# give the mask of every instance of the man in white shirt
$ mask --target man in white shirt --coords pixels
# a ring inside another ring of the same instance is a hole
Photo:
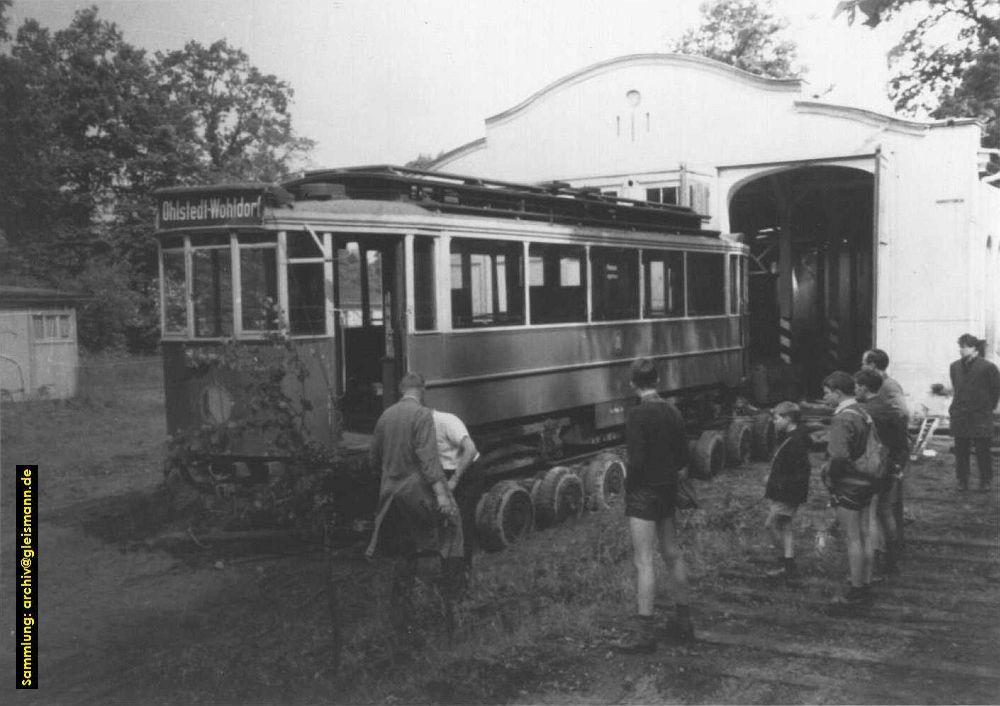
[[[476,462],[480,456],[463,422],[456,415],[433,409],[433,419],[440,462],[447,479],[447,486],[453,494],[461,515],[464,543],[464,566],[466,573],[471,569],[472,557],[476,547],[475,511],[479,498],[482,493],[485,479],[482,470]]]

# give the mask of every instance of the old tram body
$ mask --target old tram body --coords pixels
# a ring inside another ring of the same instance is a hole
[[[652,357],[659,367],[662,392],[689,401],[725,396],[745,375],[747,247],[701,227],[702,217],[687,208],[629,201],[559,185],[529,186],[387,167],[315,171],[281,186],[258,184],[171,188],[158,192],[158,235],[161,251],[162,319],[168,432],[225,421],[241,414],[237,380],[191,363],[228,340],[261,345],[278,331],[287,334],[307,367],[308,424],[316,440],[360,450],[381,411],[396,399],[397,382],[407,370],[421,371],[427,379],[427,404],[462,417],[480,447],[494,452],[496,474],[537,462],[537,455],[504,453],[506,447],[525,449],[524,438],[540,437],[543,456],[565,442],[583,444],[615,436],[630,398],[627,369],[637,357]],[[269,460],[248,442],[236,456],[250,464]]]

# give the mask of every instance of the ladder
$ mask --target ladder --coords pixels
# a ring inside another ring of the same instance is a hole
[[[941,418],[936,416],[926,416],[921,420],[916,439],[911,451],[910,457],[911,461],[917,461],[922,455],[923,451],[929,440],[940,425]]]

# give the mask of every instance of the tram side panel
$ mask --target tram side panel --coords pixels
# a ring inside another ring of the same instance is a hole
[[[216,360],[223,350],[220,343],[208,342],[162,341],[167,429],[171,435],[190,429],[233,422],[237,424],[247,417],[256,386],[251,373],[234,370]],[[305,378],[302,382],[287,371],[281,382],[283,395],[297,406],[304,399],[307,403],[303,418],[307,432],[314,441],[330,446],[334,445],[339,425],[339,414],[336,408],[336,346],[334,339],[294,340],[295,354],[304,366]],[[284,454],[274,446],[274,433],[264,434],[253,431],[236,438],[228,455],[236,457],[279,457]],[[262,348],[273,345],[265,342],[241,341],[240,345]]]
[[[743,376],[743,354],[738,317],[721,316],[698,319],[641,321],[612,324],[496,330],[455,333],[422,334],[410,337],[408,355],[410,368],[424,373],[428,380],[428,405],[459,414],[469,425],[478,426],[630,398],[627,369],[636,357],[652,357],[658,364],[663,392],[676,392],[708,386],[737,387]]]

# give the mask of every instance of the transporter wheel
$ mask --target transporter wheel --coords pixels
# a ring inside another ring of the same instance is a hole
[[[537,481],[531,491],[536,527],[543,528],[553,526],[573,517],[579,517],[583,511],[585,497],[583,485],[578,475],[565,466],[556,466],[545,471],[537,476]]]
[[[717,431],[709,430],[703,432],[698,440],[689,444],[691,455],[690,473],[693,477],[702,480],[709,480],[723,469],[725,461],[725,447],[722,434]]]
[[[770,412],[761,412],[754,417],[752,428],[752,455],[755,460],[768,460],[774,448],[775,442],[775,433],[774,422]]]
[[[727,429],[725,438],[726,460],[729,466],[738,467],[747,465],[750,461],[752,456],[752,428],[748,422],[741,420],[733,420]]]
[[[585,470],[583,476],[584,485],[587,501],[587,507],[592,510],[600,510],[609,508],[612,499],[623,494],[626,469],[624,462],[616,456],[596,458]]]
[[[483,548],[488,551],[499,551],[524,539],[531,531],[534,519],[534,513],[531,495],[517,481],[505,480],[495,484],[479,499],[476,512],[476,523],[479,539]]]

